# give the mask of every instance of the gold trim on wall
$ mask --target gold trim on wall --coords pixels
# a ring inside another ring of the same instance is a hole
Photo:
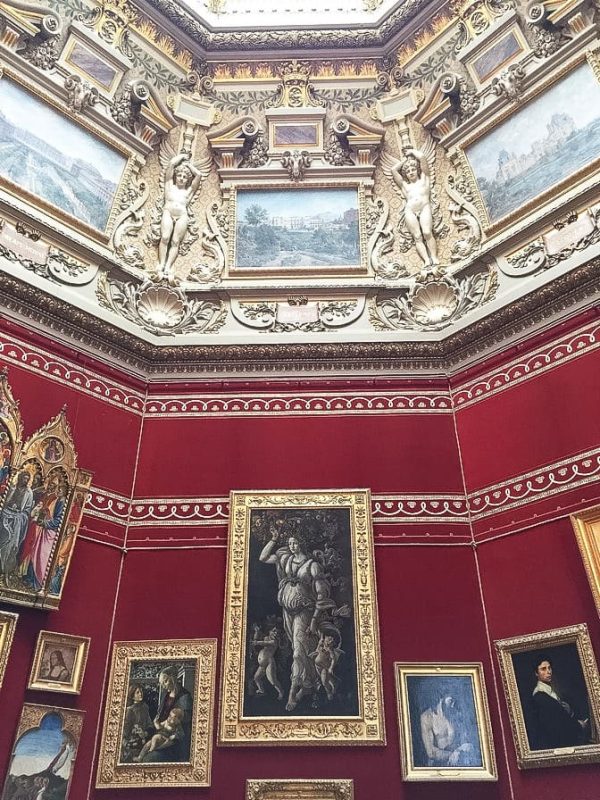
[[[0,688],[2,685],[13,640],[17,622],[19,615],[17,613],[0,611]]]
[[[312,779],[298,780],[294,779],[262,780],[248,779],[246,783],[246,800],[354,800],[353,781],[345,779]]]

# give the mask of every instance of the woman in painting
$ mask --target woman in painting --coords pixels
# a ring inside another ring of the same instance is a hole
[[[292,711],[306,693],[316,693],[320,684],[316,666],[311,654],[317,650],[319,639],[319,622],[324,613],[335,609],[335,603],[330,597],[330,587],[320,562],[304,553],[305,547],[297,536],[289,536],[286,546],[275,549],[280,533],[272,526],[270,540],[263,549],[259,557],[261,562],[275,565],[279,582],[277,599],[283,611],[284,628],[293,650],[290,688],[285,710]]]
[[[47,570],[54,547],[58,537],[68,492],[68,487],[64,481],[59,481],[56,476],[51,475],[48,479],[46,491],[43,498],[32,511],[32,517],[35,521],[30,548],[28,552],[23,551],[21,558],[20,572],[24,573],[24,579],[36,592],[43,588]]]
[[[127,762],[132,761],[139,753],[154,728],[148,705],[145,700],[144,690],[139,684],[133,684],[128,690],[128,703],[125,713],[123,726],[122,755],[123,760]]]
[[[159,686],[162,691],[162,697],[157,714],[153,721],[153,726],[157,731],[161,729],[173,709],[180,709],[183,713],[181,724],[185,735],[182,740],[174,742],[172,746],[165,749],[158,749],[145,753],[143,763],[166,761],[189,761],[192,712],[192,697],[189,691],[182,686],[176,668],[168,667],[159,673]]]

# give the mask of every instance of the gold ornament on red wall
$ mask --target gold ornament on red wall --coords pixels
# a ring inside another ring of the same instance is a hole
[[[599,616],[600,614],[600,504],[571,516],[571,520],[576,536],[596,606]]]
[[[232,492],[223,642],[224,646],[219,735],[221,745],[385,744],[370,493],[366,490],[313,491]]]
[[[77,468],[77,457],[65,408],[27,440],[23,442],[23,429],[18,404],[14,399],[4,371],[0,379],[0,600],[41,609],[58,609],[91,480],[91,473]]]

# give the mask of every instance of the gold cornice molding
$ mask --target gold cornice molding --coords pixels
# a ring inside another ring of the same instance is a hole
[[[323,376],[329,373],[380,374],[387,371],[402,372],[416,371],[449,374],[482,361],[516,336],[521,336],[544,324],[549,324],[597,302],[600,273],[600,258],[596,258],[440,341],[392,341],[362,342],[163,346],[147,342],[7,274],[0,274],[0,294],[3,306],[14,314],[14,319],[34,322],[39,330],[57,333],[71,344],[106,356],[145,377],[173,374],[248,374],[259,375],[310,373]]]

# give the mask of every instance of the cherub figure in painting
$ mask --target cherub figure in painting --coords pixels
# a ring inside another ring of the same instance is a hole
[[[315,651],[310,655],[314,660],[322,685],[325,690],[328,700],[332,700],[337,689],[338,681],[334,674],[335,668],[343,652],[339,647],[339,633],[328,632],[322,630],[318,645]]]
[[[278,700],[282,700],[284,696],[283,690],[277,676],[277,667],[275,659],[275,654],[279,648],[280,643],[278,627],[274,627],[261,639],[261,629],[259,625],[255,625],[252,646],[261,648],[257,653],[258,667],[253,677],[253,681],[256,687],[257,694],[261,695],[265,693],[265,677],[277,692]]]
[[[404,204],[398,226],[401,236],[413,243],[418,254],[426,267],[439,265],[436,235],[442,235],[446,230],[440,219],[436,219],[437,205],[434,201],[433,188],[435,177],[435,149],[431,140],[423,151],[411,147],[403,148],[403,159],[395,160],[387,154],[382,155],[381,163],[384,173],[391,178],[397,191],[404,200]]]
[[[209,156],[199,164],[194,165],[188,152],[175,153],[171,145],[167,142],[161,148],[159,156],[164,171],[163,184],[163,196],[158,223],[153,225],[153,234],[158,242],[158,276],[162,279],[174,280],[174,263],[178,256],[188,249],[185,246],[187,238],[188,246],[197,237],[190,206],[202,182],[209,173],[212,160]]]
[[[166,720],[159,722],[154,722],[157,732],[145,743],[138,756],[134,757],[134,761],[143,762],[147,754],[159,750],[163,750],[173,746],[178,742],[182,742],[186,736],[183,728],[184,710],[176,707],[171,710]]]

